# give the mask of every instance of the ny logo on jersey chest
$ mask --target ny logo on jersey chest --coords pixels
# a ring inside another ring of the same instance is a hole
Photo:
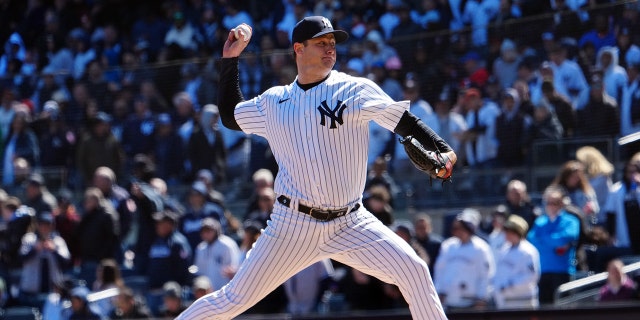
[[[343,113],[347,106],[341,102],[343,101],[337,100],[335,108],[329,107],[326,100],[321,102],[321,105],[316,108],[320,112],[321,118],[320,125],[325,126],[325,117],[328,117],[331,122],[329,129],[333,129],[337,128],[336,123],[343,125]]]

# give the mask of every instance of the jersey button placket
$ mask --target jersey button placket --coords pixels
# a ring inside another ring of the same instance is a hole
[[[309,118],[312,117],[309,115],[309,111],[305,111],[304,114],[304,120],[308,122],[309,120],[310,122]],[[307,132],[307,141],[311,141],[311,134],[308,129]]]

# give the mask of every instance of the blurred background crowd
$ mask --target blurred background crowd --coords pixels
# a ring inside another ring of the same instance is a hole
[[[291,83],[297,75],[289,46],[294,24],[307,15],[324,15],[335,27],[350,32],[350,40],[338,48],[337,70],[375,80],[393,100],[410,100],[411,110],[449,143],[460,156],[453,185],[433,185],[411,165],[394,134],[372,122],[370,128],[369,175],[363,201],[367,208],[409,241],[429,263],[446,308],[518,306],[509,302],[515,297],[526,307],[552,303],[557,286],[582,275],[609,270],[610,277],[600,299],[637,299],[636,282],[619,270],[630,257],[640,255],[640,156],[636,133],[640,132],[640,3],[636,1],[592,0],[281,0],[269,1],[183,0],[147,1],[101,0],[0,0],[0,149],[1,171],[0,207],[0,306],[8,310],[24,306],[35,307],[48,319],[173,317],[191,300],[219,288],[230,279],[266,223],[276,198],[272,186],[278,169],[266,140],[227,129],[221,125],[217,106],[218,60],[229,30],[242,22],[253,26],[253,38],[240,60],[240,85],[245,98],[252,98],[271,86]],[[295,276],[247,313],[301,313],[400,308],[407,307],[396,288],[333,261],[321,261]],[[456,255],[478,257],[478,279],[459,279],[469,265],[456,265]],[[531,261],[520,269],[514,264]]]

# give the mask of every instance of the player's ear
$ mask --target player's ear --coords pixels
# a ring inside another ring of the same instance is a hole
[[[296,54],[301,54],[303,50],[304,46],[302,43],[297,42],[293,44],[293,49]]]

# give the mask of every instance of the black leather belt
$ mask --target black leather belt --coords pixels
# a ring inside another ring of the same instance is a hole
[[[310,216],[313,218],[324,222],[333,220],[337,218],[345,215],[348,213],[353,212],[359,209],[360,205],[359,203],[349,210],[349,207],[346,207],[339,209],[330,210],[317,208],[313,208],[299,203],[297,210]],[[291,207],[291,199],[281,194],[277,199],[278,202],[283,205],[290,208],[295,209]]]

